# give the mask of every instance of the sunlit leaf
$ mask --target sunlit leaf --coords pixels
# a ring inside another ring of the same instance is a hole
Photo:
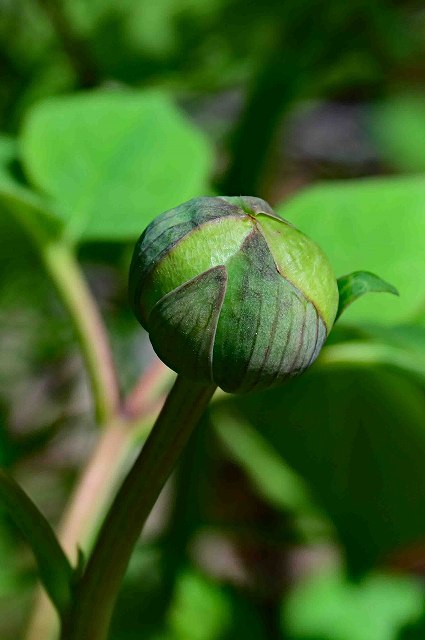
[[[425,178],[417,177],[401,178],[375,178],[322,184],[306,189],[279,207],[279,213],[288,219],[317,242],[327,254],[337,275],[359,270],[371,271],[392,284],[399,290],[401,301],[392,296],[365,296],[345,312],[343,321],[375,321],[388,324],[407,321],[418,312],[425,299],[425,266],[424,251],[425,225]]]
[[[66,225],[68,237],[74,240],[85,239],[106,239],[123,240],[137,237],[156,215],[194,196],[204,193],[211,164],[211,152],[203,136],[178,110],[169,98],[158,92],[109,91],[81,94],[68,97],[52,98],[34,107],[29,113],[23,128],[21,143],[22,158],[27,175],[34,185],[53,199]]]

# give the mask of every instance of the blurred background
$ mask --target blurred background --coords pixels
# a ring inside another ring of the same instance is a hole
[[[209,194],[258,195],[323,246],[339,276],[358,269],[372,270],[398,287],[401,298],[371,296],[359,301],[334,330],[320,360],[306,375],[283,388],[242,398],[222,396],[213,402],[178,469],[164,491],[133,556],[114,617],[111,640],[279,640],[420,640],[425,632],[425,3],[413,0],[147,0],[0,0],[0,464],[12,473],[55,527],[100,436],[84,356],[58,278],[74,273],[45,247],[58,246],[72,256],[105,321],[123,395],[131,392],[144,371],[158,371],[147,337],[131,315],[127,300],[127,272],[134,242],[154,216],[192,197]],[[0,513],[0,639],[24,638],[36,594],[37,571],[31,552],[6,514]],[[148,411],[135,429],[133,443],[120,463],[111,463],[111,484],[123,474],[151,424]]]

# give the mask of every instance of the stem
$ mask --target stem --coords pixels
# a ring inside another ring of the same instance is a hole
[[[2,202],[30,237],[45,267],[53,282],[62,301],[69,313],[79,341],[92,387],[98,421],[106,424],[115,414],[119,405],[119,387],[107,333],[101,315],[74,254],[60,237],[61,227],[45,203],[26,189],[6,184],[1,187]]]
[[[0,469],[0,504],[5,509],[12,520],[19,529],[31,547],[37,562],[41,580],[57,611],[62,615],[70,605],[72,597],[73,570],[50,525],[32,501],[14,480],[4,471]]]
[[[390,16],[383,6],[377,11],[376,4],[360,0],[352,1],[346,11],[339,10],[339,1],[319,0],[311,4],[297,0],[286,0],[275,5],[273,15],[275,32],[270,39],[271,47],[265,57],[263,65],[254,79],[248,95],[244,110],[230,141],[230,163],[225,176],[220,182],[219,187],[222,192],[228,194],[239,194],[264,195],[266,171],[274,148],[279,142],[276,138],[276,134],[285,116],[302,96],[319,97],[323,90],[323,80],[343,53],[358,49],[358,21],[365,25],[363,46],[372,51],[379,62],[388,65],[387,56],[381,52],[379,43],[394,21],[385,19]]]
[[[111,496],[116,487],[122,472],[122,467],[134,443],[133,431],[129,424],[119,421],[113,423],[101,432],[100,439],[81,476],[62,519],[59,529],[59,537],[63,547],[74,562],[77,558],[79,549],[86,553],[90,547],[97,528],[110,503]],[[37,594],[33,612],[29,620],[25,640],[53,640],[59,636],[58,619],[44,591],[39,589]]]
[[[88,42],[76,33],[67,16],[64,8],[62,0],[38,0],[38,3],[48,18],[73,68],[77,75],[79,83],[82,88],[91,88],[97,85],[99,81],[98,74],[95,62],[89,50]]]
[[[157,358],[141,377],[124,401],[122,411],[124,416],[129,419],[136,420],[142,416],[150,415],[153,409],[157,408],[159,398],[164,398],[173,381],[174,375],[172,371]]]
[[[175,476],[172,506],[165,531],[162,532],[162,559],[161,563],[165,588],[164,593],[164,613],[168,611],[176,586],[176,582],[182,568],[189,560],[189,543],[195,533],[204,523],[203,503],[201,499],[205,496],[207,471],[211,464],[210,457],[210,441],[206,439],[211,437],[209,417],[205,416],[201,420],[180,460]]]
[[[191,434],[214,392],[216,387],[202,385],[178,377],[146,443],[120,489],[102,526],[95,547],[76,592],[76,600],[63,630],[62,640],[106,640],[114,604],[132,552],[144,524],[166,481],[174,467]]]
[[[59,537],[63,547],[70,557],[77,559],[79,547],[85,554],[90,550],[100,523],[105,515],[116,490],[129,454],[137,441],[145,440],[155,419],[163,405],[166,392],[164,388],[169,380],[170,370],[158,360],[153,363],[142,376],[124,404],[123,415],[116,418],[103,428],[98,442],[81,475],[62,518],[59,528]],[[127,411],[130,407],[136,409],[129,401],[137,394],[137,414]]]
[[[231,146],[231,162],[226,174],[220,185],[222,193],[231,194],[248,193],[254,195],[260,195],[262,191],[264,174],[268,164],[270,154],[276,141],[275,135],[285,113],[287,113],[299,95],[304,78],[301,72],[298,76],[278,48],[272,53],[257,77],[248,97],[245,109],[233,135]]]
[[[59,540],[71,559],[76,562],[79,548],[87,555],[91,547],[97,530],[110,505],[113,495],[116,490],[130,452],[138,440],[144,440],[164,402],[165,389],[169,384],[170,370],[158,360],[153,363],[142,376],[124,403],[122,417],[113,420],[102,428],[98,442],[79,479],[63,515],[59,527]],[[58,619],[44,591],[40,588],[37,593],[33,612],[28,623],[25,640],[54,640],[59,636]]]
[[[44,264],[56,287],[59,294],[71,317],[81,348],[92,386],[97,418],[100,423],[108,422],[116,412],[119,404],[119,388],[107,333],[97,305],[82,274],[79,264],[67,246],[59,241],[55,242],[37,243]]]
[[[245,108],[232,136],[230,154],[230,165],[220,185],[222,193],[235,194],[248,193],[259,196],[264,189],[264,180],[271,153],[278,142],[275,135],[284,117],[311,83],[313,74],[319,73],[323,48],[328,46],[326,34],[320,27],[320,15],[326,12],[325,8],[310,7],[296,0],[287,0],[277,6],[274,18],[275,30],[270,40],[271,45],[258,72],[254,78],[247,97]]]

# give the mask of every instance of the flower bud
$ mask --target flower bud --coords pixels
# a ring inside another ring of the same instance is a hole
[[[333,324],[338,306],[337,282],[327,258],[319,247],[295,227],[275,214],[265,201],[252,197],[201,197],[189,201],[157,217],[145,230],[136,245],[130,271],[130,298],[133,309],[142,326],[147,330],[156,353],[168,366],[180,374],[206,384],[214,384],[229,392],[241,392],[278,385],[289,377],[302,373],[317,357]]]

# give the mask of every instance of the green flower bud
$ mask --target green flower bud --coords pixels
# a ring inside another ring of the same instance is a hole
[[[241,392],[277,385],[289,377],[302,373],[317,357],[334,322],[338,306],[337,282],[327,258],[317,245],[288,222],[277,216],[265,201],[251,197],[199,197],[162,214],[147,227],[136,245],[130,271],[130,300],[137,318],[149,333],[153,347],[160,358],[177,373],[207,384],[214,384],[229,392]]]

